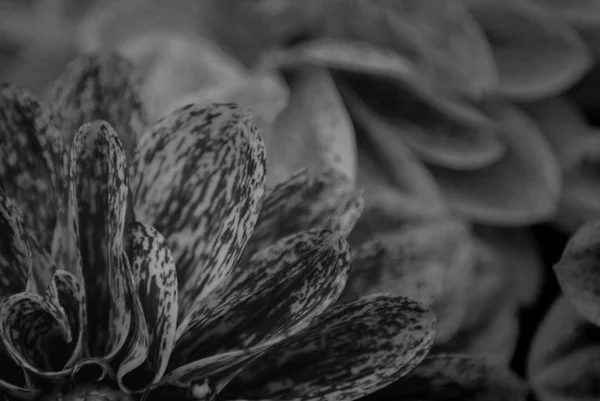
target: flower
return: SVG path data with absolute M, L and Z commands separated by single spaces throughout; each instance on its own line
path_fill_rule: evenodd
M 534 338 L 528 363 L 528 374 L 532 389 L 540 401 L 569 399 L 574 401 L 598 399 L 600 395 L 600 325 L 600 273 L 598 257 L 600 246 L 600 222 L 593 221 L 580 228 L 569 241 L 559 262 L 553 267 L 563 294 L 556 300 L 542 322 Z
M 0 234 L 1 297 L 0 312 L 0 390 L 8 397 L 18 399 L 90 399 L 94 397 L 145 399 L 211 399 L 218 393 L 220 398 L 295 400 L 360 398 L 404 376 L 425 357 L 433 341 L 435 317 L 418 302 L 399 296 L 376 294 L 331 307 L 344 287 L 349 267 L 346 237 L 361 211 L 361 197 L 345 176 L 327 168 L 320 173 L 301 170 L 289 180 L 265 191 L 266 154 L 259 134 L 246 113 L 232 103 L 192 104 L 178 109 L 146 128 L 144 111 L 128 63 L 114 53 L 85 55 L 73 62 L 51 92 L 48 110 L 28 92 L 6 84 L 0 86 Z

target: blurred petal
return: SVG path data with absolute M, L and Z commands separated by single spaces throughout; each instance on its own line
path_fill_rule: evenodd
M 478 98 L 486 95 L 495 90 L 498 78 L 494 58 L 481 28 L 460 2 L 453 1 L 421 0 L 377 0 L 375 3 L 387 8 L 398 15 L 404 25 L 411 27 L 430 45 L 432 57 L 436 64 L 436 83 L 442 88 L 447 88 L 459 95 Z
M 401 399 L 407 401 L 435 400 L 488 401 L 525 401 L 527 397 L 526 387 L 520 379 L 504 366 L 489 362 L 482 358 L 459 354 L 439 354 L 428 356 L 406 376 L 393 384 L 371 395 L 366 400 L 374 400 L 388 398 Z
M 564 185 L 559 213 L 557 217 L 559 224 L 572 232 L 588 219 L 600 217 L 600 187 L 596 172 L 600 157 L 600 136 L 596 130 L 589 126 L 584 117 L 571 102 L 565 98 L 556 98 L 523 105 L 524 110 L 530 115 L 543 131 L 554 150 L 561 167 Z
M 493 225 L 508 226 L 531 224 L 551 218 L 557 207 L 561 186 L 561 177 L 558 164 L 552 151 L 539 129 L 524 113 L 507 104 L 492 105 L 491 112 L 499 125 L 498 133 L 507 146 L 507 150 L 500 161 L 484 169 L 469 171 L 457 171 L 430 165 L 430 170 L 448 201 L 455 211 L 477 222 Z
M 228 55 L 207 39 L 180 34 L 155 31 L 128 39 L 120 48 L 121 53 L 133 60 L 134 64 L 142 77 L 142 94 L 151 116 L 151 121 L 155 121 L 182 106 L 181 101 L 191 94 L 216 91 L 237 86 L 242 83 L 248 74 L 245 68 L 234 58 Z M 210 97 L 203 98 L 214 102 L 220 100 Z M 229 101 L 233 99 L 223 99 Z
M 474 248 L 468 231 L 465 226 L 456 221 L 448 220 L 440 220 L 409 225 L 388 233 L 367 234 L 367 238 L 360 232 L 354 231 L 349 239 L 353 250 L 352 265 L 347 285 L 340 300 L 349 300 L 364 295 L 383 292 L 402 295 L 432 307 L 438 318 L 436 329 L 436 341 L 443 341 L 456 332 L 459 328 L 465 315 L 467 286 L 474 262 Z
M 596 325 L 600 325 L 600 222 L 594 221 L 583 226 L 569 241 L 560 260 L 554 267 L 559 283 L 564 294 L 580 314 Z
M 354 77 L 345 77 L 346 89 L 342 91 L 352 113 L 357 113 L 355 97 L 361 97 L 365 107 L 369 108 L 374 117 L 381 120 L 381 124 L 385 124 L 392 135 L 401 140 L 423 160 L 432 164 L 457 170 L 469 170 L 488 166 L 499 160 L 505 152 L 506 148 L 496 131 L 495 126 L 481 116 L 475 117 L 448 109 L 434 97 L 440 95 L 424 91 L 414 91 L 407 87 L 401 87 L 382 81 L 375 82 L 371 79 Z
M 92 356 L 106 357 L 110 361 L 125 343 L 131 325 L 131 303 L 133 278 L 124 257 L 123 239 L 126 207 L 127 191 L 126 159 L 122 145 L 117 135 L 108 123 L 101 121 L 83 125 L 75 136 L 71 150 L 70 178 L 72 187 L 71 191 L 75 193 L 78 222 L 87 308 L 90 349 Z
M 307 167 L 320 168 L 324 166 L 337 169 L 354 181 L 356 174 L 356 147 L 352 123 L 332 78 L 326 70 L 314 67 L 299 70 L 292 75 L 290 86 L 291 95 L 289 104 L 275 120 L 272 129 L 271 148 L 267 149 L 270 166 L 269 183 L 277 183 L 286 179 L 298 169 Z
M 300 233 L 287 237 L 255 254 L 246 266 L 196 307 L 179 326 L 177 332 L 177 341 L 170 364 L 174 367 L 186 362 L 191 365 L 180 367 L 170 374 L 178 376 L 182 371 L 189 375 L 193 366 L 206 364 L 202 359 L 218 353 L 232 353 L 237 351 L 240 356 L 267 348 L 307 327 L 313 319 L 321 314 L 337 299 L 345 284 L 349 265 L 348 245 L 345 240 L 328 231 L 313 230 Z
M 463 0 L 469 10 L 481 26 L 492 48 L 498 66 L 500 91 L 510 98 L 521 100 L 532 99 L 552 96 L 569 88 L 589 70 L 593 61 L 591 53 L 576 31 L 559 18 L 530 1 L 508 0 L 500 2 L 493 0 Z
M 435 321 L 433 315 L 419 304 L 405 297 L 385 295 L 374 295 L 361 298 L 329 309 L 307 330 L 283 342 L 268 353 L 260 357 L 224 390 L 226 399 L 327 400 L 355 400 L 386 386 L 410 372 L 426 355 L 433 341 Z
M 542 401 L 585 401 L 597 399 L 600 395 L 600 390 L 597 385 L 600 380 L 600 328 L 586 321 L 576 311 L 565 297 L 560 297 L 555 302 L 541 324 L 534 338 L 528 363 L 528 375 L 535 395 Z
M 329 68 L 335 70 L 386 77 L 410 84 L 412 79 L 418 78 L 421 73 L 413 61 L 403 55 L 385 47 L 381 47 L 365 41 L 348 40 L 329 38 L 320 38 L 298 44 L 290 48 L 274 51 L 267 54 L 262 62 L 264 68 L 290 68 L 310 65 Z
M 175 261 L 179 286 L 179 316 L 184 317 L 195 302 L 206 295 L 230 274 L 253 230 L 257 219 L 263 195 L 266 163 L 264 145 L 249 116 L 233 104 L 215 104 L 204 107 L 192 105 L 179 109 L 162 119 L 145 134 L 139 144 L 132 164 L 131 177 L 137 219 L 156 228 L 166 239 Z
M 5 194 L 16 202 L 21 210 L 27 227 L 44 248 L 48 249 L 52 238 L 52 231 L 56 222 L 56 211 L 58 207 L 59 195 L 64 185 L 64 177 L 65 155 L 63 151 L 61 134 L 55 127 L 51 121 L 50 115 L 29 92 L 6 84 L 0 84 L 0 185 Z
M 86 123 L 90 123 L 96 120 L 105 120 L 116 130 L 129 157 L 147 124 L 147 117 L 139 94 L 136 80 L 133 75 L 133 69 L 131 63 L 115 53 L 109 52 L 102 52 L 82 55 L 70 63 L 65 72 L 55 83 L 49 95 L 48 102 L 51 106 L 54 118 L 64 135 L 66 143 L 70 146 L 79 127 Z
M 310 229 L 322 227 L 346 234 L 350 232 L 355 223 L 362 208 L 362 198 L 348 177 L 344 174 L 334 169 L 329 169 L 315 172 L 308 169 L 303 169 L 298 171 L 287 180 L 277 185 L 265 195 L 254 231 L 244 251 L 244 260 L 264 248 L 289 235 Z
M 135 390 L 146 387 L 161 378 L 165 372 L 174 345 L 177 321 L 178 296 L 177 287 L 177 276 L 174 262 L 165 240 L 156 230 L 149 226 L 136 222 L 129 228 L 132 232 L 132 249 L 133 257 L 131 265 L 136 283 L 149 338 L 148 351 L 144 359 L 131 359 L 129 366 L 122 364 L 118 372 L 117 378 L 126 389 Z
M 350 96 L 350 91 L 344 91 L 346 103 L 350 110 L 355 124 L 355 132 L 357 137 L 358 159 L 358 186 L 365 190 L 366 209 L 375 208 L 383 210 L 393 216 L 408 216 L 413 217 L 442 215 L 447 209 L 432 177 L 421 163 L 406 146 L 403 141 L 366 106 L 358 96 Z

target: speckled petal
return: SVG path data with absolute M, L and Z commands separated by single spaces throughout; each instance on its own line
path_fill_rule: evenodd
M 175 261 L 179 286 L 179 315 L 184 316 L 195 302 L 206 295 L 228 276 L 241 254 L 257 220 L 264 189 L 265 171 L 265 152 L 263 143 L 249 116 L 234 104 L 216 103 L 208 106 L 190 105 L 179 109 L 162 119 L 144 135 L 138 146 L 132 165 L 131 178 L 137 219 L 156 228 L 166 239 Z
M 585 224 L 569 241 L 560 260 L 554 267 L 562 291 L 580 314 L 596 325 L 600 325 L 600 272 L 598 260 L 598 254 L 600 247 L 600 221 L 596 221 Z
M 475 261 L 475 249 L 466 226 L 455 220 L 448 219 L 409 224 L 388 233 L 367 233 L 353 232 L 349 238 L 350 243 L 353 250 L 350 274 L 340 301 L 344 301 L 357 298 L 363 295 L 382 292 L 403 295 L 431 307 L 437 314 L 436 342 L 443 341 L 453 335 L 460 326 L 464 318 L 467 299 L 468 283 Z
M 344 239 L 327 230 L 310 230 L 286 237 L 256 254 L 209 297 L 202 301 L 183 321 L 178 328 L 176 345 L 170 365 L 175 366 L 206 358 L 218 352 L 229 352 L 274 344 L 306 327 L 317 316 L 336 300 L 345 285 L 349 264 L 348 245 Z
M 586 401 L 598 399 L 600 395 L 600 389 L 597 384 L 600 380 L 600 328 L 581 317 L 565 296 L 558 298 L 552 306 L 539 327 L 533 341 L 528 362 L 527 373 L 535 396 L 541 401 Z
M 411 84 L 413 79 L 428 79 L 419 75 L 422 74 L 412 60 L 389 48 L 380 47 L 366 41 L 346 40 L 331 38 L 320 38 L 301 43 L 288 49 L 278 50 L 267 54 L 263 61 L 263 67 L 280 68 L 285 69 L 311 65 L 329 68 L 335 70 L 387 77 Z
M 469 10 L 481 26 L 493 50 L 499 74 L 499 86 L 501 93 L 514 99 L 527 100 L 552 96 L 567 89 L 579 80 L 591 67 L 593 59 L 590 51 L 574 29 L 558 17 L 531 1 L 509 0 L 499 2 L 494 0 L 463 0 Z
M 26 370 L 50 379 L 66 378 L 69 373 L 65 365 L 71 355 L 68 344 L 73 342 L 70 330 L 64 335 L 64 327 L 69 324 L 64 321 L 64 315 L 60 309 L 39 295 L 25 292 L 21 292 L 10 297 L 0 306 L 0 337 L 5 348 L 14 360 Z M 55 347 L 60 347 L 65 353 L 59 356 L 54 355 Z
M 4 191 L 0 190 L 0 231 L 1 235 L 0 248 L 0 270 L 2 274 L 0 281 L 0 302 L 12 295 L 25 290 L 27 282 L 30 267 L 32 263 L 32 252 L 28 234 L 20 212 L 14 202 L 8 198 Z
M 323 400 L 353 400 L 358 399 L 392 383 L 409 372 L 426 356 L 433 341 L 435 321 L 433 314 L 416 302 L 400 296 L 378 294 L 361 298 L 329 309 L 307 330 L 281 343 L 265 355 L 260 357 L 224 389 L 224 399 Z
M 167 366 L 175 340 L 177 320 L 178 297 L 176 269 L 173 259 L 164 238 L 154 228 L 135 221 L 130 227 L 132 239 L 132 268 L 148 334 L 148 351 L 145 359 L 140 359 L 126 367 L 122 364 L 118 373 L 118 379 L 122 381 L 124 387 L 131 389 L 145 388 L 163 376 Z
M 64 185 L 64 169 L 66 160 L 61 135 L 51 121 L 50 115 L 30 92 L 5 84 L 0 84 L 0 184 L 6 195 L 15 200 L 21 210 L 27 227 L 44 248 L 49 248 L 52 237 L 52 231 L 56 222 L 56 211 L 58 206 L 59 194 Z
M 436 354 L 427 357 L 407 375 L 393 384 L 367 397 L 365 401 L 391 398 L 409 401 L 435 400 L 446 401 L 456 400 L 467 401 L 525 401 L 527 397 L 527 389 L 523 382 L 506 367 L 489 362 L 483 358 L 457 354 Z
M 429 163 L 459 170 L 468 170 L 481 168 L 492 164 L 501 158 L 506 148 L 492 123 L 481 115 L 471 115 L 455 109 L 448 109 L 445 104 L 438 101 L 439 94 L 430 91 L 414 90 L 383 81 L 374 81 L 361 77 L 345 77 L 342 87 L 342 94 L 352 113 L 357 113 L 356 109 L 361 107 L 370 109 L 370 113 L 388 127 L 391 133 L 400 139 L 423 160 Z
M 446 207 L 432 177 L 426 169 L 399 137 L 357 96 L 349 96 L 350 92 L 344 89 L 342 92 L 345 96 L 346 103 L 351 111 L 355 127 L 358 152 L 358 186 L 365 189 L 365 209 L 377 208 L 384 211 L 393 216 L 429 217 L 442 214 L 446 211 Z
M 546 220 L 554 214 L 557 208 L 562 184 L 559 166 L 552 150 L 539 129 L 522 111 L 506 103 L 500 103 L 489 106 L 489 112 L 498 124 L 498 133 L 507 146 L 506 152 L 498 162 L 484 169 L 469 171 L 458 171 L 430 165 L 430 170 L 436 179 L 443 193 L 454 210 L 476 222 L 501 226 L 520 226 Z
M 131 64 L 125 59 L 115 53 L 109 52 L 101 52 L 81 55 L 69 64 L 66 71 L 55 83 L 49 96 L 48 103 L 51 107 L 53 115 L 65 138 L 67 144 L 71 144 L 75 134 L 81 125 L 98 120 L 105 120 L 113 127 L 119 135 L 128 156 L 129 156 L 147 124 L 147 119 L 139 93 Z
M 289 235 L 310 229 L 320 227 L 347 234 L 351 231 L 362 210 L 362 197 L 346 175 L 334 169 L 317 170 L 307 169 L 300 169 L 287 180 L 268 191 L 264 198 L 256 225 L 251 237 L 244 251 L 244 261 L 260 250 Z
M 316 168 L 334 168 L 345 174 L 354 182 L 356 174 L 356 147 L 352 123 L 331 75 L 327 70 L 316 67 L 308 67 L 295 71 L 290 77 L 290 99 L 288 105 L 276 118 L 272 127 L 270 147 L 267 149 L 269 161 L 269 183 L 278 183 L 286 179 L 299 168 L 309 167 Z
M 70 170 L 71 192 L 75 192 L 82 260 L 82 267 L 86 293 L 90 348 L 91 355 L 111 359 L 122 347 L 127 339 L 131 322 L 131 309 L 130 300 L 133 282 L 132 274 L 124 260 L 124 251 L 123 240 L 128 186 L 127 185 L 126 162 L 123 148 L 117 135 L 108 123 L 101 121 L 82 125 L 75 136 L 71 150 Z

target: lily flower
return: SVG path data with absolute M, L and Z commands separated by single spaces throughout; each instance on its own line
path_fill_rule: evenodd
M 349 265 L 348 235 L 361 211 L 361 197 L 347 177 L 332 170 L 317 172 L 302 170 L 274 188 L 265 189 L 266 163 L 264 144 L 249 115 L 233 103 L 188 104 L 146 127 L 145 115 L 128 62 L 113 53 L 85 55 L 73 62 L 55 86 L 47 107 L 26 91 L 4 83 L 0 88 L 0 353 L 0 393 L 10 399 L 84 400 L 89 399 L 188 399 L 353 400 L 368 395 L 407 374 L 425 357 L 434 339 L 435 317 L 421 304 L 402 296 L 375 294 L 331 307 L 345 286 Z

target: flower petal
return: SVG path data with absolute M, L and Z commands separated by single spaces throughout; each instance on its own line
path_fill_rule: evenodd
M 353 249 L 351 270 L 346 287 L 339 301 L 345 301 L 369 294 L 382 292 L 399 294 L 415 300 L 433 309 L 437 314 L 436 342 L 442 342 L 454 334 L 464 318 L 467 298 L 464 294 L 468 291 L 468 282 L 475 260 L 475 250 L 469 232 L 465 226 L 457 221 L 449 220 L 439 220 L 407 225 L 389 233 L 378 233 L 365 237 L 359 232 L 353 232 L 349 239 Z
M 0 269 L 2 276 L 0 283 L 0 302 L 12 295 L 21 292 L 25 290 L 30 267 L 32 263 L 32 253 L 28 235 L 21 214 L 12 200 L 7 197 L 3 190 L 0 190 L 0 231 L 1 235 L 0 248 Z
M 130 227 L 132 239 L 132 268 L 143 312 L 143 316 L 148 332 L 148 351 L 146 360 L 137 361 L 141 365 L 128 367 L 129 371 L 122 364 L 117 374 L 117 379 L 123 382 L 122 386 L 131 390 L 146 387 L 161 378 L 165 372 L 175 341 L 178 302 L 177 281 L 175 265 L 165 240 L 154 228 L 135 221 Z
M 337 169 L 347 175 L 354 182 L 356 174 L 356 147 L 352 123 L 329 71 L 316 67 L 308 67 L 297 71 L 290 77 L 290 88 L 291 94 L 289 104 L 276 118 L 272 127 L 271 147 L 267 149 L 270 166 L 268 182 L 278 183 L 286 179 L 299 168 L 310 167 L 319 168 L 323 166 Z
M 449 90 L 459 96 L 478 98 L 488 95 L 496 89 L 497 81 L 497 73 L 494 59 L 490 48 L 481 28 L 461 3 L 456 1 L 442 2 L 435 0 L 426 1 L 422 0 L 379 0 L 375 2 L 395 13 L 401 20 L 403 25 L 410 27 L 430 45 L 432 58 L 436 65 L 436 84 L 440 86 L 440 91 Z
M 541 324 L 534 339 L 528 363 L 528 376 L 535 395 L 542 401 L 559 401 L 566 400 L 581 401 L 598 399 L 600 395 L 600 390 L 597 385 L 600 380 L 600 372 L 598 368 L 600 361 L 600 328 L 588 322 L 581 317 L 565 297 L 560 297 L 553 305 Z
M 439 354 L 428 356 L 406 376 L 393 384 L 371 395 L 366 400 L 373 400 L 390 398 L 411 401 L 432 400 L 493 401 L 525 401 L 527 397 L 526 387 L 520 379 L 504 366 L 492 363 L 482 358 L 459 354 Z
M 87 312 L 91 355 L 112 359 L 126 342 L 131 322 L 131 302 L 133 279 L 124 258 L 123 240 L 128 186 L 127 188 L 126 160 L 123 148 L 117 135 L 108 123 L 101 121 L 82 125 L 75 136 L 71 150 L 70 176 L 71 182 L 71 194 L 77 198 L 71 201 L 77 211 L 83 273 L 87 303 Z
M 484 169 L 469 171 L 458 171 L 430 165 L 430 170 L 436 179 L 443 193 L 454 210 L 476 222 L 501 226 L 510 226 L 530 224 L 550 218 L 557 208 L 561 189 L 561 177 L 558 164 L 552 151 L 539 129 L 523 112 L 507 104 L 497 104 L 490 107 L 490 112 L 499 124 L 498 133 L 507 146 L 506 152 L 498 162 Z
M 427 79 L 421 76 L 422 72 L 412 60 L 388 48 L 384 48 L 365 41 L 358 41 L 330 38 L 320 38 L 301 43 L 290 48 L 269 53 L 264 57 L 263 68 L 281 68 L 286 69 L 300 66 L 311 65 L 330 68 L 330 69 L 363 74 L 369 74 L 398 80 L 407 84 L 412 84 L 414 79 Z
M 505 95 L 516 100 L 529 100 L 551 96 L 567 89 L 583 76 L 590 68 L 593 60 L 590 51 L 574 29 L 560 19 L 533 2 L 513 0 L 499 2 L 494 0 L 463 0 L 468 8 L 482 28 L 493 50 L 498 69 L 500 90 Z
M 0 307 L 0 337 L 5 348 L 18 365 L 31 372 L 49 379 L 60 379 L 66 377 L 69 373 L 67 363 L 71 357 L 75 343 L 72 338 L 64 337 L 63 333 L 64 321 L 64 315 L 56 306 L 37 294 L 22 292 L 9 297 Z M 58 346 L 61 351 L 61 355 L 53 354 Z
M 560 260 L 554 267 L 558 280 L 564 294 L 575 307 L 580 314 L 596 325 L 600 325 L 600 271 L 598 262 L 600 242 L 600 222 L 595 221 L 587 224 L 580 229 L 569 241 Z
M 66 143 L 71 144 L 74 136 L 81 125 L 98 120 L 104 120 L 113 126 L 119 135 L 129 156 L 147 124 L 147 119 L 139 93 L 131 64 L 116 53 L 108 52 L 101 52 L 81 55 L 69 64 L 65 73 L 56 81 L 49 96 L 48 102 L 51 106 L 54 118 L 65 136 Z
M 255 225 L 264 191 L 265 169 L 265 152 L 263 143 L 249 116 L 233 104 L 213 104 L 206 107 L 191 105 L 177 110 L 157 123 L 140 141 L 132 165 L 132 187 L 137 219 L 156 228 L 166 239 L 175 261 L 179 286 L 179 315 L 184 316 L 195 302 L 206 295 L 227 277 L 239 257 Z
M 269 344 L 274 344 L 306 327 L 314 318 L 322 313 L 340 294 L 345 284 L 348 272 L 348 246 L 345 240 L 327 230 L 310 230 L 284 238 L 254 255 L 246 265 L 240 266 L 234 275 L 194 309 L 181 323 L 177 331 L 177 341 L 170 364 L 174 366 L 199 360 L 220 352 L 266 348 Z
M 365 189 L 367 209 L 374 208 L 383 210 L 392 215 L 413 216 L 429 216 L 443 214 L 446 210 L 444 203 L 432 177 L 420 162 L 406 146 L 403 141 L 368 108 L 361 99 L 355 96 L 350 97 L 348 91 L 344 90 L 346 103 L 350 109 L 355 123 L 355 131 L 357 138 L 359 172 L 358 170 L 358 186 Z
M 270 352 L 259 358 L 244 371 L 224 391 L 224 398 L 254 400 L 260 399 L 281 400 L 355 400 L 367 395 L 393 382 L 408 373 L 425 357 L 433 341 L 435 321 L 433 314 L 414 301 L 404 297 L 379 294 L 362 298 L 335 307 L 327 311 L 307 330 L 281 343 Z
M 247 78 L 248 72 L 235 58 L 227 54 L 209 40 L 196 35 L 192 37 L 181 33 L 168 33 L 154 30 L 147 33 L 134 36 L 119 46 L 120 52 L 133 60 L 136 70 L 141 72 L 142 78 L 142 94 L 153 122 L 163 117 L 174 110 L 192 102 L 180 103 L 187 95 L 206 92 L 210 93 L 227 88 L 238 86 Z M 210 97 L 202 97 L 213 102 L 220 100 Z
M 345 234 L 351 231 L 362 209 L 362 198 L 348 177 L 344 174 L 334 169 L 327 169 L 316 171 L 308 169 L 303 169 L 298 171 L 287 180 L 275 186 L 265 195 L 254 231 L 244 251 L 243 261 L 264 248 L 289 235 L 310 229 L 321 227 Z
M 60 193 L 64 186 L 64 170 L 66 159 L 63 150 L 61 134 L 55 127 L 51 121 L 50 115 L 29 92 L 6 84 L 0 84 L 0 162 L 0 183 L 7 196 L 15 200 L 23 212 L 23 217 L 29 230 L 44 248 L 49 248 L 52 237 L 52 231 L 56 222 L 56 214 Z
M 3 368 L 0 372 L 0 394 L 5 395 L 5 398 L 9 400 L 6 396 L 14 397 L 20 400 L 37 400 L 41 392 L 39 389 L 35 389 L 31 384 L 26 372 L 18 365 L 15 362 L 8 353 L 2 343 L 0 341 L 0 363 Z
M 588 220 L 600 217 L 600 206 L 597 200 L 600 196 L 600 187 L 596 172 L 600 157 L 600 139 L 597 131 L 590 126 L 583 115 L 572 102 L 565 98 L 555 98 L 533 103 L 529 103 L 522 106 L 527 113 L 538 125 L 548 139 L 556 155 L 561 167 L 564 185 L 559 212 L 557 219 L 559 224 L 570 232 L 573 232 Z
M 342 94 L 352 113 L 360 113 L 356 109 L 360 107 L 369 109 L 371 114 L 387 126 L 390 132 L 401 140 L 423 160 L 429 163 L 458 170 L 468 170 L 489 166 L 501 158 L 506 149 L 493 124 L 481 116 L 475 116 L 456 110 L 448 109 L 445 104 L 438 101 L 434 92 L 416 90 L 392 84 L 388 81 L 377 81 L 367 78 L 346 76 L 344 80 Z M 357 96 L 363 100 L 356 100 Z

